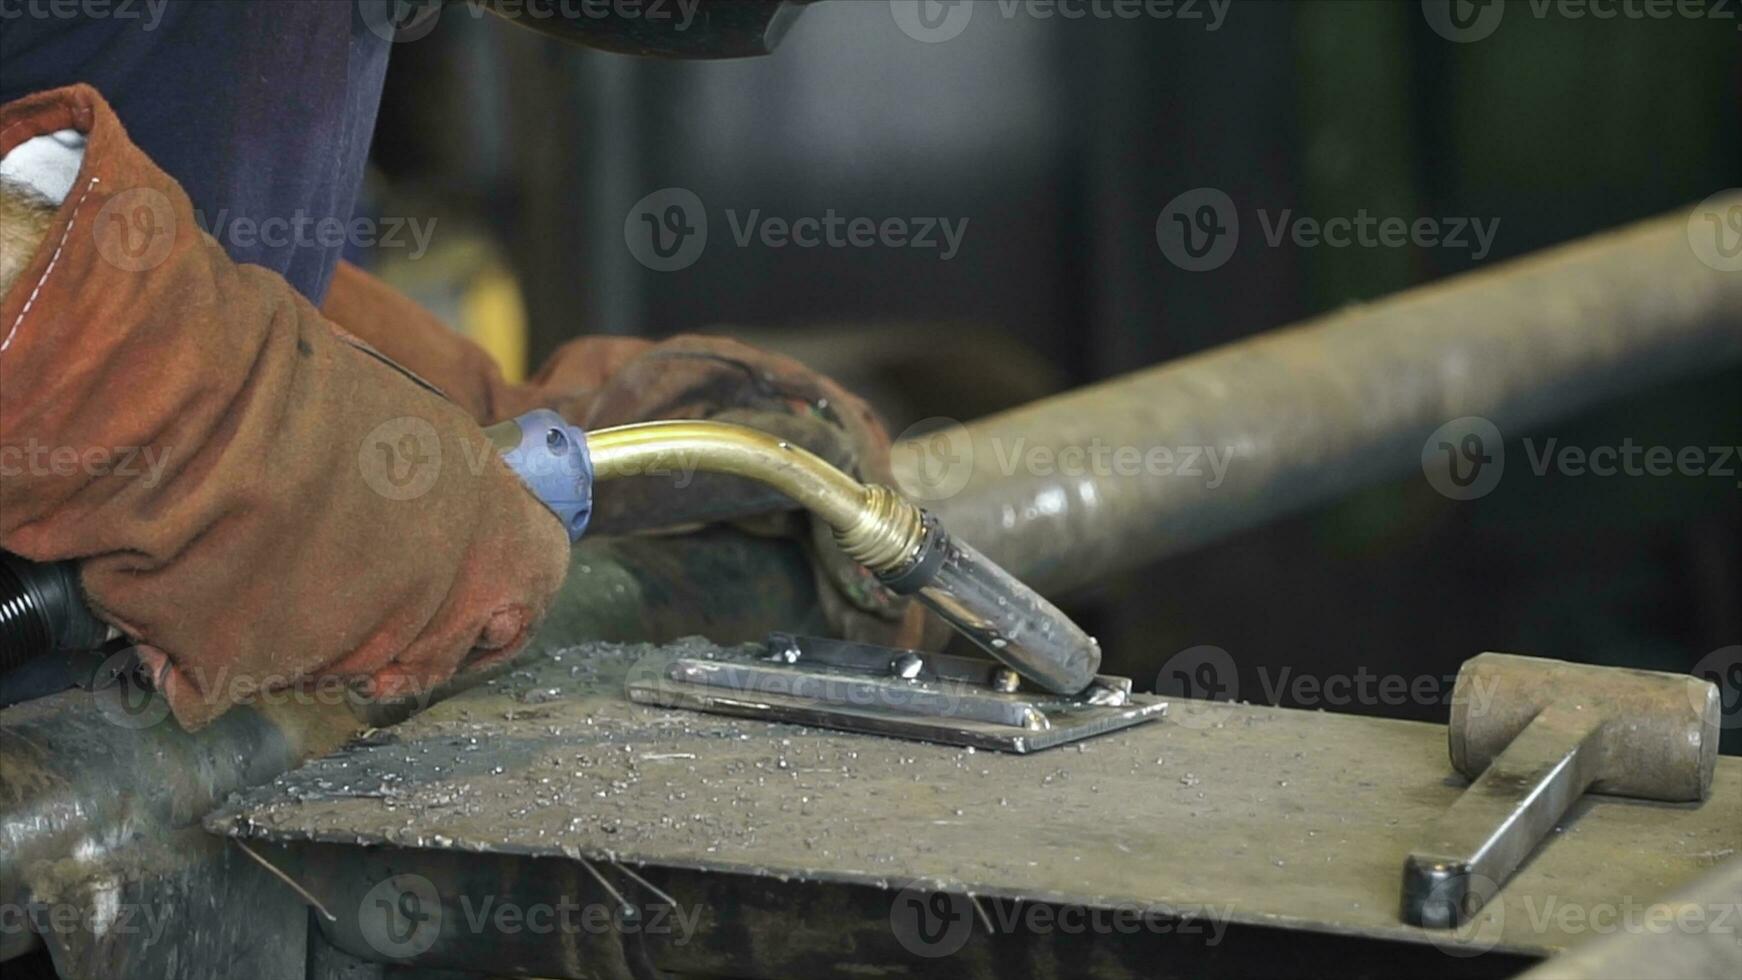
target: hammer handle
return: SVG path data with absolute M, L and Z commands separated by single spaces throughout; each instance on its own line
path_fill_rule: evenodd
M 1474 915 L 1555 826 L 1573 804 L 1590 787 L 1598 771 L 1599 736 L 1603 723 L 1599 713 L 1559 702 L 1544 708 L 1490 764 L 1460 798 L 1429 826 L 1424 845 L 1414 850 L 1404 865 L 1403 916 L 1409 923 L 1434 928 L 1455 927 Z

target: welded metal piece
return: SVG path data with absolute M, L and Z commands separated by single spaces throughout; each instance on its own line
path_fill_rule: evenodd
M 1629 392 L 1742 361 L 1742 276 L 1703 264 L 1689 244 L 1685 210 L 1416 289 L 1028 405 L 946 433 L 949 465 L 942 473 L 920 471 L 937 465 L 939 443 L 921 440 L 896 446 L 898 485 L 917 494 L 955 535 L 1044 593 L 1080 587 L 1419 467 L 1427 438 L 1439 427 L 1467 415 L 1483 417 L 1512 439 Z M 1135 449 L 1145 461 L 1134 474 L 1108 455 L 1076 469 L 1023 467 L 1011 474 L 1004 464 L 1014 452 L 1116 453 Z M 1167 466 L 1148 467 L 1149 452 L 1168 452 Z M 1742 207 L 1740 192 L 1716 207 Z
M 648 957 L 662 971 L 735 976 L 863 976 L 868 969 L 928 976 L 1008 976 L 1065 953 L 1060 975 L 1150 976 L 1161 961 L 1182 975 L 1209 975 L 1238 961 L 1253 975 L 1273 974 L 1277 948 L 1317 951 L 1339 963 L 1368 962 L 1368 974 L 1499 976 L 1588 938 L 1587 925 L 1543 908 L 1591 908 L 1653 898 L 1700 876 L 1725 855 L 1742 852 L 1742 759 L 1719 758 L 1710 798 L 1697 806 L 1581 796 L 1557 832 L 1466 931 L 1422 930 L 1397 918 L 1398 869 L 1424 826 L 1453 803 L 1461 788 L 1445 778 L 1445 729 L 1422 723 L 1238 704 L 1174 700 L 1166 723 L 1137 726 L 1054 754 L 1009 755 L 632 704 L 622 694 L 629 670 L 654 648 L 589 644 L 528 665 L 231 801 L 207 824 L 216 831 L 322 853 L 322 871 L 300 879 L 326 901 L 324 878 L 354 875 L 341 894 L 360 897 L 382 880 L 370 861 L 428 876 L 446 896 L 450 871 L 484 878 L 469 894 L 547 902 L 588 880 L 577 859 L 629 866 L 700 918 L 683 943 L 648 937 Z M 437 944 L 443 967 L 490 970 L 513 943 L 516 967 L 536 976 L 578 976 L 566 943 L 460 929 Z M 926 958 L 896 940 L 890 912 L 908 887 L 978 921 L 970 893 L 989 915 L 952 957 Z M 1151 910 L 1165 926 L 1079 937 L 1028 931 L 1023 915 L 1030 906 Z M 713 645 L 689 640 L 666 651 L 703 660 L 721 653 Z
M 1704 800 L 1715 770 L 1719 707 L 1716 685 L 1684 675 L 1577 664 L 1488 652 L 1466 663 L 1458 677 L 1448 738 L 1454 767 L 1476 781 L 1430 828 L 1404 864 L 1402 911 L 1406 922 L 1431 928 L 1453 928 L 1478 913 L 1564 816 L 1574 802 L 1588 790 L 1674 802 Z
M 707 657 L 668 653 L 652 653 L 630 672 L 626 690 L 630 700 L 640 703 L 1017 753 L 1035 752 L 1161 718 L 1168 707 L 1163 699 L 1131 694 L 1129 678 L 1096 677 L 1095 696 L 1065 697 L 1041 691 L 999 691 L 994 683 L 1001 668 L 994 662 L 777 633 L 755 654 L 734 650 Z

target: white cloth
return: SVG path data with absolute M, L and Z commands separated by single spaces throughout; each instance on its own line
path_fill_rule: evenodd
M 26 186 L 58 206 L 64 202 L 76 180 L 84 155 L 87 137 L 77 130 L 67 129 L 25 140 L 0 159 L 0 177 Z

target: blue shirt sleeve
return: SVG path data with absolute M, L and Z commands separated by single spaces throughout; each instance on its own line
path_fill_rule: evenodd
M 105 7 L 72 5 L 85 12 L 68 18 L 67 7 L 44 0 L 0 0 L 0 102 L 77 82 L 90 83 L 111 103 L 136 144 L 186 188 L 204 229 L 222 243 L 234 260 L 276 270 L 316 305 L 324 298 L 350 227 L 381 95 L 391 41 L 367 17 L 363 5 L 391 0 L 226 0 L 113 0 Z

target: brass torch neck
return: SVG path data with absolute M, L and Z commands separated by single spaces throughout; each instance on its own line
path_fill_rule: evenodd
M 740 476 L 766 484 L 822 518 L 834 531 L 843 551 L 881 576 L 899 571 L 917 555 L 924 533 L 923 511 L 890 488 L 879 485 L 865 485 L 801 447 L 759 430 L 728 423 L 689 420 L 640 423 L 593 431 L 587 437 L 597 481 L 640 475 L 702 471 Z
M 925 532 L 924 512 L 889 487 L 873 484 L 864 486 L 860 510 L 848 527 L 834 526 L 837 542 L 847 555 L 882 576 L 897 574 L 913 563 L 918 557 Z

